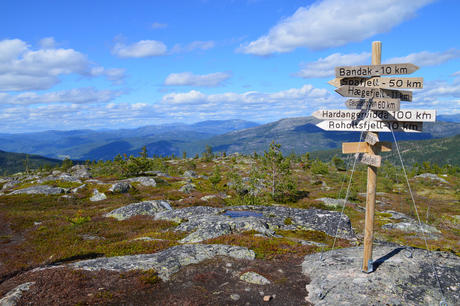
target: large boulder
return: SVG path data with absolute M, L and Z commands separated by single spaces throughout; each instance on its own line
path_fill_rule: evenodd
M 156 200 L 154 201 L 146 201 L 138 203 L 134 203 L 114 210 L 110 212 L 105 215 L 107 217 L 113 217 L 119 220 L 124 220 L 132 216 L 139 215 L 148 215 L 153 216 L 159 212 L 164 211 L 169 211 L 173 209 L 168 202 L 163 200 Z
M 213 258 L 217 256 L 227 256 L 238 259 L 247 259 L 251 260 L 255 258 L 255 252 L 244 247 L 214 244 L 215 245 L 206 245 L 194 244 L 192 245 L 183 245 L 175 246 L 159 253 L 103 258 L 92 259 L 69 264 L 69 266 L 74 268 L 95 271 L 103 270 L 101 269 L 116 271 L 146 270 L 153 269 L 158 272 L 158 276 L 164 281 L 168 281 L 171 275 L 179 271 L 180 268 L 191 264 L 196 264 L 204 260 Z
M 93 190 L 93 196 L 89 200 L 94 202 L 103 200 L 107 199 L 107 196 L 103 193 L 101 193 L 96 189 Z
M 125 193 L 129 191 L 129 189 L 134 188 L 128 182 L 122 181 L 123 182 L 118 182 L 112 185 L 109 191 L 113 193 Z

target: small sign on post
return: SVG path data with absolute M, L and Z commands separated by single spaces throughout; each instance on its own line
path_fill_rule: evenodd
M 356 153 L 355 156 L 356 160 L 361 163 L 376 167 L 380 167 L 381 163 L 381 157 L 378 155 L 372 155 L 365 153 Z
M 377 134 L 372 132 L 364 132 L 363 135 L 363 140 L 367 143 L 371 145 L 375 145 L 378 141 L 379 143 L 379 139 Z
M 374 98 L 372 99 L 349 99 L 345 102 L 345 106 L 349 109 L 380 110 L 385 110 L 400 111 L 400 99 L 394 99 Z

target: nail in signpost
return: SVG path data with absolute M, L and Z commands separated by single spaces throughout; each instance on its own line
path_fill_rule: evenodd
M 336 92 L 345 97 L 350 97 L 356 99 L 348 99 L 345 104 L 348 110 L 320 110 L 313 113 L 316 118 L 325 120 L 316 125 L 327 131 L 362 131 L 364 142 L 342 143 L 342 153 L 354 153 L 357 161 L 368 165 L 367 188 L 363 259 L 362 271 L 366 273 L 373 272 L 373 263 L 372 256 L 374 229 L 374 217 L 377 177 L 377 171 L 381 164 L 380 152 L 391 151 L 393 146 L 390 142 L 379 142 L 378 132 L 422 132 L 423 122 L 436 122 L 436 110 L 400 110 L 400 102 L 412 102 L 412 91 L 399 89 L 423 89 L 423 78 L 415 77 L 380 77 L 382 76 L 411 74 L 420 68 L 410 63 L 400 64 L 381 64 L 381 42 L 372 42 L 372 65 L 335 67 L 335 79 L 327 83 L 331 85 L 337 87 Z

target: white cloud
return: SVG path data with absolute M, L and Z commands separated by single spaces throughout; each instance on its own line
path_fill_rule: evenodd
M 454 73 L 449 76 L 460 76 L 460 71 L 458 71 Z
M 425 51 L 418 53 L 413 53 L 408 55 L 404 57 L 397 57 L 386 60 L 385 59 L 385 63 L 411 63 L 420 67 L 427 66 L 436 66 L 444 63 L 450 60 L 456 59 L 460 57 L 460 52 L 457 48 L 453 48 L 442 52 L 431 52 Z
M 121 42 L 117 42 L 112 49 L 112 54 L 113 54 L 120 58 L 146 58 L 166 55 L 167 51 L 167 47 L 163 42 L 152 40 L 141 40 L 141 41 L 127 45 Z
M 185 72 L 181 73 L 173 73 L 168 76 L 165 80 L 164 85 L 171 86 L 192 86 L 205 87 L 209 88 L 218 86 L 227 79 L 231 77 L 231 74 L 222 72 L 213 73 L 206 75 L 194 75 L 189 72 Z
M 54 39 L 50 37 L 39 41 L 44 48 L 35 51 L 30 49 L 30 46 L 18 39 L 0 41 L 0 91 L 46 90 L 60 82 L 59 76 L 63 75 L 76 74 L 87 77 L 104 76 L 110 81 L 117 85 L 122 84 L 125 77 L 125 70 L 116 68 L 106 69 L 96 65 L 88 60 L 86 56 L 79 52 L 72 49 L 53 49 L 55 44 Z
M 252 105 L 261 105 L 265 106 L 274 105 L 280 103 L 284 105 L 290 101 L 306 101 L 307 99 L 326 98 L 329 96 L 329 92 L 325 89 L 319 89 L 315 88 L 311 85 L 305 85 L 299 89 L 295 88 L 275 93 L 271 93 L 249 92 L 241 94 L 233 93 L 214 94 L 208 95 L 202 93 L 198 91 L 193 90 L 187 93 L 173 93 L 165 95 L 161 101 L 163 104 L 174 105 L 191 105 L 201 107 L 201 104 L 212 104 L 224 107 L 226 103 L 228 107 L 237 107 L 241 106 L 246 107 Z
M 171 51 L 173 53 L 179 53 L 190 52 L 198 49 L 203 50 L 207 50 L 212 48 L 216 46 L 214 41 L 195 41 L 183 47 L 179 44 L 174 45 Z
M 321 58 L 315 62 L 301 63 L 302 70 L 292 75 L 306 79 L 313 78 L 321 78 L 334 76 L 335 72 L 334 67 L 339 66 L 362 65 L 371 58 L 371 53 L 364 52 L 360 54 L 350 54 L 344 55 L 337 53 L 331 55 L 323 59 Z
M 291 16 L 285 18 L 269 30 L 269 33 L 249 43 L 240 45 L 235 51 L 260 56 L 266 56 L 276 53 L 290 52 L 299 47 L 303 47 L 313 50 L 318 50 L 342 46 L 352 42 L 359 42 L 378 34 L 387 32 L 404 21 L 414 17 L 418 9 L 437 0 L 375 0 L 371 1 L 365 0 L 324 0 L 307 7 L 301 7 Z
M 39 45 L 44 49 L 50 49 L 55 48 L 55 47 L 57 44 L 53 37 L 48 37 L 44 38 L 39 41 Z
M 107 103 L 118 97 L 124 93 L 121 91 L 115 91 L 107 89 L 102 90 L 98 90 L 93 87 L 87 87 L 85 88 L 80 88 L 55 92 L 47 93 L 41 95 L 31 92 L 23 93 L 18 95 L 0 94 L 0 106 L 13 105 L 20 105 L 25 106 L 37 104 L 64 104 L 62 103 L 74 104 Z
M 417 91 L 414 95 L 414 101 L 421 102 L 426 102 L 435 101 L 441 99 L 445 99 L 460 98 L 460 78 L 456 78 L 452 83 L 448 83 L 444 81 L 436 81 L 426 82 L 424 85 L 424 89 Z M 450 108 L 445 106 L 444 104 L 443 108 Z M 458 109 L 455 110 L 458 112 Z
M 154 22 L 151 27 L 152 27 L 152 29 L 164 28 L 168 26 L 168 24 L 156 22 Z

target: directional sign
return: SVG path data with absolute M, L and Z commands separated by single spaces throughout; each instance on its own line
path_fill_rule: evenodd
M 360 131 L 383 132 L 391 132 L 393 129 L 393 132 L 422 132 L 423 122 L 410 122 L 388 121 L 370 121 L 372 122 L 364 121 L 338 120 L 327 120 L 319 123 L 315 125 L 324 130 L 331 131 Z
M 358 121 L 362 120 L 373 121 L 400 121 L 398 120 L 409 122 L 436 122 L 436 110 L 401 110 L 397 111 L 367 110 L 319 110 L 312 113 L 312 116 L 319 119 L 342 120 L 351 120 Z
M 381 99 L 375 98 L 373 99 L 349 99 L 345 102 L 345 106 L 349 109 L 361 109 L 367 110 L 365 109 L 374 110 L 387 110 L 400 111 L 400 99 Z
M 388 75 L 399 75 L 410 74 L 418 70 L 420 68 L 410 63 L 406 63 L 402 64 L 393 64 L 375 65 L 353 66 L 349 66 L 335 67 L 335 75 L 337 78 L 350 77 L 381 76 Z
M 410 89 L 423 89 L 423 78 L 417 78 L 393 77 L 385 78 L 381 77 L 363 78 L 351 77 L 353 78 L 335 78 L 327 83 L 337 88 L 346 85 L 373 88 Z
M 363 140 L 367 143 L 371 145 L 374 145 L 379 142 L 378 134 L 371 132 L 364 132 L 362 136 Z
M 364 153 L 357 153 L 356 152 L 355 157 L 358 162 L 376 167 L 380 167 L 381 165 L 381 156 L 377 155 L 372 155 Z
M 372 152 L 372 150 L 369 145 L 368 143 L 362 142 L 350 142 L 348 143 L 342 143 L 342 152 L 343 154 L 356 153 L 368 153 Z M 381 152 L 388 152 L 392 151 L 393 147 L 393 143 L 392 143 L 388 141 L 384 141 L 376 144 L 379 148 Z
M 412 101 L 412 91 L 404 91 L 387 89 L 371 88 L 344 85 L 334 91 L 345 97 L 369 98 L 382 98 L 399 99 L 402 101 Z

